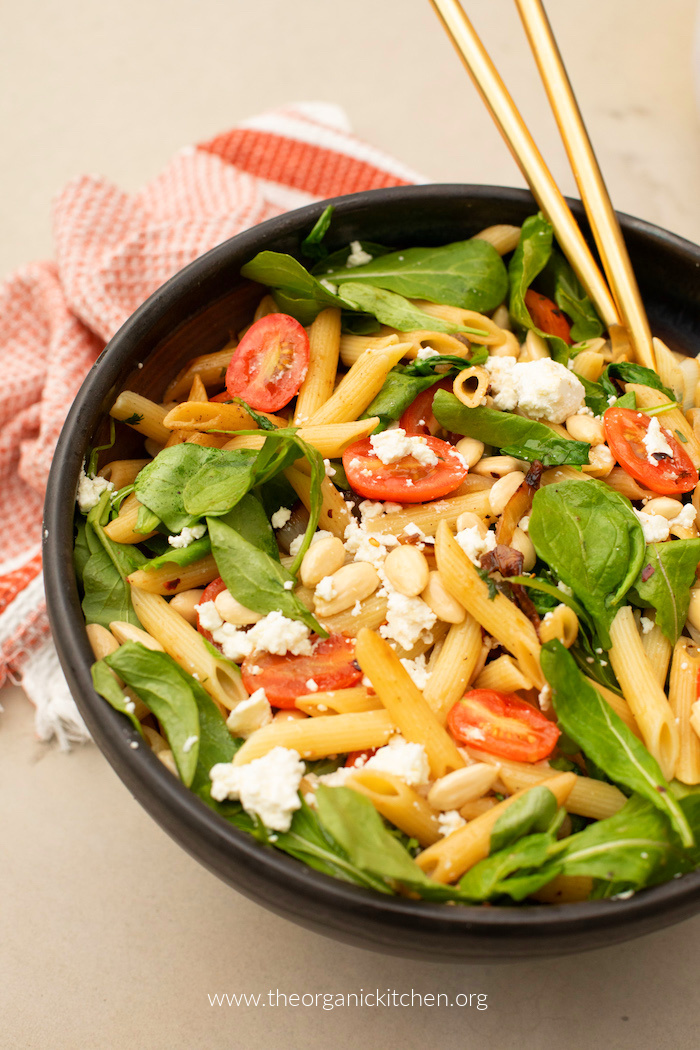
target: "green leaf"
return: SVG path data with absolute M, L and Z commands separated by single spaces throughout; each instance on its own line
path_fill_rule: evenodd
M 328 250 L 321 244 L 330 225 L 334 209 L 333 205 L 328 205 L 321 214 L 309 234 L 305 237 L 300 246 L 301 252 L 304 256 L 313 260 L 322 259 L 328 255 Z
M 77 522 L 77 529 L 74 547 L 73 558 L 74 568 L 78 579 L 82 581 L 83 573 L 86 565 L 92 553 L 88 542 L 86 524 L 81 517 Z
M 656 621 L 668 640 L 673 644 L 678 640 L 686 622 L 690 598 L 690 588 L 694 584 L 696 568 L 700 562 L 700 539 L 688 539 L 662 543 L 647 545 L 641 569 L 634 582 L 629 597 L 643 608 L 650 606 L 656 609 Z
M 433 402 L 433 413 L 438 422 L 448 431 L 476 438 L 506 454 L 530 461 L 539 460 L 546 466 L 566 464 L 579 465 L 588 463 L 590 444 L 561 438 L 544 424 L 511 413 L 499 411 L 482 406 L 471 408 L 466 407 L 452 393 L 438 389 Z
M 569 348 L 561 338 L 549 335 L 536 327 L 525 304 L 524 297 L 531 284 L 548 263 L 552 252 L 553 231 L 551 224 L 539 213 L 526 219 L 522 226 L 519 242 L 509 264 L 508 275 L 510 292 L 509 309 L 511 317 L 522 329 L 534 331 L 546 341 L 553 359 L 563 364 L 567 364 L 569 357 Z
M 122 690 L 114 674 L 103 659 L 94 663 L 91 668 L 91 673 L 94 690 L 101 696 L 115 709 L 127 717 L 138 732 L 142 733 L 140 722 L 133 712 L 133 701 L 129 700 Z
M 198 519 L 184 508 L 183 491 L 190 478 L 206 463 L 223 455 L 221 450 L 188 443 L 182 443 L 162 450 L 151 463 L 146 465 L 137 476 L 134 490 L 138 501 L 155 513 L 171 533 L 180 533 L 185 526 L 192 526 Z
M 92 553 L 84 565 L 82 579 L 84 591 L 82 609 L 87 623 L 98 623 L 107 628 L 113 620 L 122 620 L 141 626 L 132 606 L 129 586 L 126 577 L 145 562 L 145 556 L 133 545 L 113 543 L 104 531 L 103 523 L 109 515 L 109 492 L 104 492 L 98 504 L 88 515 L 84 535 L 86 545 Z
M 151 650 L 136 642 L 126 642 L 104 660 L 137 694 L 158 720 L 169 742 L 181 779 L 186 786 L 190 786 L 193 780 L 199 752 L 200 724 L 197 704 L 191 688 L 180 672 L 174 660 L 165 653 Z
M 491 833 L 490 846 L 490 854 L 504 849 L 527 834 L 547 831 L 557 814 L 558 806 L 556 798 L 549 788 L 540 785 L 532 788 L 505 809 L 494 825 Z
M 464 896 L 476 902 L 482 902 L 506 895 L 520 901 L 554 877 L 549 866 L 541 875 L 535 877 L 529 876 L 527 880 L 509 880 L 508 876 L 519 870 L 540 868 L 547 861 L 555 840 L 551 834 L 542 833 L 528 836 L 492 854 L 472 867 L 459 881 L 459 889 Z
M 291 619 L 299 620 L 322 637 L 328 636 L 308 610 L 290 589 L 284 589 L 284 582 L 295 582 L 292 574 L 270 556 L 248 541 L 219 519 L 210 517 L 207 521 L 214 556 L 220 573 L 231 594 L 246 607 L 265 614 L 276 611 Z
M 428 315 L 413 305 L 409 300 L 398 294 L 373 285 L 349 280 L 341 286 L 344 301 L 359 310 L 372 314 L 383 324 L 388 325 L 402 332 L 423 329 L 449 333 L 468 332 L 475 333 L 477 329 L 472 329 Z M 352 275 L 357 271 L 351 270 Z
M 575 596 L 593 617 L 604 647 L 610 649 L 609 629 L 619 604 L 638 574 L 644 557 L 645 547 L 643 531 L 629 501 L 595 478 L 579 481 L 566 481 L 541 488 L 534 496 L 529 528 L 529 534 L 537 553 L 566 585 L 572 588 Z
M 257 425 L 260 430 L 265 431 L 274 431 L 278 429 L 274 423 L 264 415 L 254 410 L 246 401 L 239 397 L 234 397 L 229 401 L 224 403 L 233 403 L 237 404 L 247 412 Z
M 218 707 L 200 683 L 173 661 L 173 665 L 191 691 L 197 706 L 199 718 L 199 746 L 195 771 L 191 785 L 191 789 L 202 797 L 210 796 L 211 780 L 209 774 L 212 767 L 216 764 L 230 762 L 244 742 L 241 738 L 233 738 Z
M 160 518 L 145 506 L 141 505 L 138 512 L 136 524 L 133 531 L 140 533 L 145 534 L 155 531 L 160 524 Z
M 274 531 L 259 499 L 251 493 L 247 493 L 239 502 L 222 520 L 227 525 L 234 530 L 250 543 L 266 553 L 276 561 L 280 561 L 279 550 Z
M 541 667 L 552 689 L 552 701 L 560 726 L 613 782 L 621 785 L 645 797 L 668 817 L 686 847 L 694 844 L 693 836 L 683 813 L 656 761 L 602 697 L 585 679 L 577 667 L 572 656 L 557 639 L 543 645 L 541 653 Z
M 647 386 L 662 392 L 673 402 L 675 402 L 675 396 L 671 390 L 664 386 L 656 372 L 639 364 L 628 362 L 615 362 L 608 365 L 600 377 L 599 382 L 608 395 L 617 395 L 619 391 L 611 380 L 616 379 L 623 383 L 632 383 Z
M 114 418 L 109 417 L 109 439 L 106 444 L 92 448 L 87 458 L 86 473 L 89 477 L 95 477 L 97 470 L 97 465 L 100 452 L 110 449 L 114 446 L 116 434 L 115 422 Z M 140 422 L 141 416 L 135 421 Z M 125 422 L 130 422 L 134 420 L 128 420 Z
M 539 283 L 544 293 L 555 301 L 560 310 L 564 312 L 572 323 L 570 335 L 573 342 L 579 342 L 600 337 L 603 331 L 603 325 L 599 318 L 591 301 L 588 297 L 569 263 L 561 252 L 554 247 L 548 262 L 541 274 Z
M 167 564 L 171 564 L 183 567 L 203 558 L 211 552 L 210 538 L 206 535 L 184 547 L 176 548 L 171 546 L 163 553 L 145 562 L 141 567 L 145 572 L 160 568 Z
M 291 256 L 282 253 L 263 251 L 241 268 L 241 276 L 256 281 L 272 289 L 279 307 L 305 325 L 310 324 L 320 311 L 330 306 L 347 308 L 348 303 L 331 292 L 306 270 L 303 265 Z
M 502 303 L 507 293 L 507 277 L 504 264 L 495 249 L 485 241 L 476 238 L 439 247 L 401 249 L 376 257 L 369 263 L 349 269 L 343 265 L 325 267 L 328 279 L 341 285 L 340 294 L 346 296 L 345 281 L 365 282 L 408 298 L 422 299 L 481 312 L 490 311 Z
M 228 450 L 221 455 L 204 463 L 187 481 L 182 492 L 182 498 L 185 510 L 194 518 L 226 514 L 250 489 L 254 484 L 254 477 L 258 453 L 254 450 Z
M 388 830 L 370 800 L 349 788 L 343 787 L 327 787 L 321 784 L 315 793 L 320 820 L 357 868 L 383 880 L 400 883 L 418 892 L 423 898 L 436 900 L 447 899 L 454 895 L 453 891 L 428 878 L 401 844 Z

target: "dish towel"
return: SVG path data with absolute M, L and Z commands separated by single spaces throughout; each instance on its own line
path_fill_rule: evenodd
M 36 734 L 45 742 L 55 737 L 61 748 L 89 738 L 64 679 L 50 635 L 42 579 L 40 546 L 43 499 L 52 457 L 64 418 L 86 372 L 114 333 L 150 294 L 193 259 L 235 234 L 287 210 L 327 198 L 363 190 L 428 181 L 390 157 L 353 136 L 344 112 L 335 105 L 320 102 L 295 104 L 260 115 L 211 140 L 181 150 L 158 177 L 131 196 L 97 176 L 78 176 L 59 193 L 54 206 L 56 261 L 29 264 L 0 285 L 0 367 L 4 380 L 0 393 L 0 533 L 0 686 L 8 679 L 21 684 L 36 708 Z

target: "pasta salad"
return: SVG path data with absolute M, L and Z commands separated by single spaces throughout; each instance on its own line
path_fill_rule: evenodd
M 541 214 L 441 247 L 399 249 L 361 241 L 330 254 L 324 245 L 333 210 L 328 207 L 302 244 L 303 260 L 265 250 L 243 267 L 242 274 L 268 288 L 248 326 L 220 350 L 193 358 L 177 375 L 164 377 L 160 403 L 125 389 L 110 408 L 112 419 L 144 436 L 141 459 L 110 459 L 109 447 L 92 451 L 78 486 L 75 557 L 98 694 L 125 716 L 168 769 L 226 821 L 323 873 L 381 893 L 463 904 L 557 902 L 624 896 L 692 870 L 699 864 L 700 806 L 700 586 L 695 575 L 700 563 L 700 366 L 654 339 L 657 372 L 634 363 L 624 331 L 606 331 Z

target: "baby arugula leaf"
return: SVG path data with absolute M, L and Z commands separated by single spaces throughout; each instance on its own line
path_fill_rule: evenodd
M 541 488 L 534 496 L 529 531 L 536 552 L 573 591 L 575 596 L 594 618 L 604 648 L 610 649 L 609 629 L 619 604 L 636 578 L 644 559 L 645 543 L 642 529 L 629 501 L 595 478 L 579 481 L 566 481 Z
M 656 622 L 672 645 L 678 640 L 685 624 L 690 600 L 690 589 L 695 581 L 696 568 L 700 562 L 700 539 L 689 539 L 647 545 L 642 566 L 629 594 L 629 599 L 644 608 L 650 606 L 656 609 Z
M 458 885 L 462 895 L 476 903 L 508 895 L 518 902 L 551 880 L 562 869 L 556 864 L 546 864 L 556 840 L 552 834 L 540 833 L 526 836 L 500 849 L 475 865 L 463 876 Z M 524 878 L 511 879 L 507 877 L 518 871 L 533 872 Z M 542 869 L 535 873 L 531 869 Z
M 552 701 L 561 728 L 614 783 L 622 785 L 648 799 L 667 816 L 686 847 L 694 846 L 693 834 L 683 813 L 656 761 L 593 686 L 586 681 L 571 655 L 557 639 L 543 645 L 540 658 L 542 669 L 552 689 Z
M 342 294 L 345 301 L 359 310 L 373 315 L 383 324 L 391 326 L 401 332 L 424 329 L 452 334 L 462 332 L 482 336 L 486 333 L 437 318 L 425 313 L 400 294 L 369 284 L 348 280 L 342 287 Z M 353 274 L 355 270 L 347 272 Z
M 577 465 L 588 464 L 590 444 L 561 438 L 542 423 L 510 413 L 494 410 L 484 406 L 469 408 L 461 403 L 453 394 L 443 390 L 437 390 L 433 404 L 433 413 L 438 422 L 448 431 L 472 437 L 501 450 L 503 454 L 530 461 L 539 460 L 546 466 L 566 464 Z
M 180 777 L 186 786 L 191 786 L 197 764 L 200 734 L 200 722 L 197 704 L 189 684 L 179 671 L 173 659 L 165 653 L 151 650 L 137 642 L 126 642 L 113 653 L 105 657 L 105 661 L 137 694 L 158 720 L 170 744 Z
M 405 848 L 388 830 L 370 800 L 348 787 L 328 787 L 321 784 L 316 791 L 318 811 L 322 823 L 357 868 L 381 880 L 399 883 L 417 892 L 426 899 L 441 900 L 453 898 L 455 891 L 428 878 L 418 866 Z
M 106 663 L 104 659 L 94 662 L 91 668 L 91 673 L 94 690 L 101 696 L 116 710 L 125 715 L 129 719 L 136 730 L 143 735 L 140 722 L 134 713 L 133 702 L 128 699 L 121 688 L 114 673 Z
M 183 499 L 183 492 L 189 479 L 209 461 L 222 458 L 222 450 L 189 443 L 182 443 L 162 450 L 154 459 L 141 470 L 136 479 L 134 489 L 137 499 L 160 519 L 171 533 L 180 533 L 184 527 L 194 525 L 199 518 L 186 510 Z
M 509 311 L 512 318 L 522 329 L 533 331 L 547 341 L 552 359 L 566 365 L 569 358 L 569 348 L 561 338 L 550 335 L 536 327 L 525 304 L 524 297 L 531 284 L 549 262 L 552 250 L 553 230 L 551 224 L 539 213 L 526 219 L 522 226 L 519 242 L 509 263 L 508 274 L 510 292 L 509 303 Z
M 326 265 L 324 269 L 329 280 L 340 285 L 339 295 L 346 296 L 345 281 L 364 282 L 411 299 L 422 299 L 481 312 L 493 310 L 504 300 L 508 287 L 505 267 L 499 255 L 491 245 L 481 239 L 471 239 L 438 247 L 424 248 L 411 248 L 385 253 L 370 262 L 357 267 L 346 268 L 344 260 L 340 265 Z
M 228 589 L 235 598 L 249 609 L 265 614 L 276 611 L 291 619 L 300 621 L 323 638 L 329 634 L 320 625 L 291 589 L 285 589 L 284 583 L 296 583 L 293 575 L 265 552 L 247 540 L 220 519 L 208 517 L 207 522 L 214 556 L 219 571 Z
M 562 253 L 553 247 L 550 259 L 542 272 L 538 283 L 544 293 L 556 302 L 557 306 L 565 313 L 572 323 L 570 332 L 572 341 L 577 342 L 593 339 L 602 335 L 603 325 L 599 318 L 591 301 L 588 297 L 570 265 Z

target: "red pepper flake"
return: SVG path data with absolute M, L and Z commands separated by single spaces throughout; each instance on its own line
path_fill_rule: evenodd
M 165 582 L 165 588 L 168 590 L 175 590 L 180 582 L 180 578 L 176 578 L 176 579 Z

